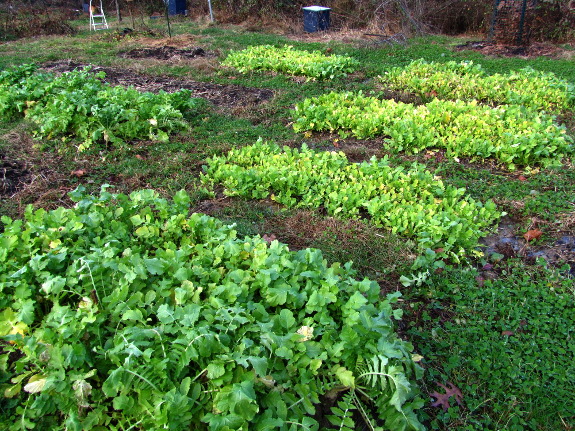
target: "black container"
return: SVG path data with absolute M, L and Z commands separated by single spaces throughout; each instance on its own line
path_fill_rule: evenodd
M 330 8 L 319 6 L 311 6 L 307 7 L 303 7 L 304 30 L 307 32 L 315 32 L 319 31 L 328 30 L 330 26 Z
M 168 6 L 168 11 L 169 15 L 185 14 L 187 9 L 186 4 L 186 0 L 167 0 Z

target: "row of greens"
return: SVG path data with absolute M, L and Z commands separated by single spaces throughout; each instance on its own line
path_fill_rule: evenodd
M 481 66 L 472 62 L 459 62 L 452 61 L 444 63 L 430 62 L 421 59 L 413 61 L 405 67 L 396 67 L 386 72 L 379 80 L 392 90 L 413 93 L 423 98 L 424 102 L 436 98 L 450 100 L 474 100 L 495 105 L 508 104 L 521 105 L 532 109 L 558 113 L 575 109 L 575 86 L 567 81 L 560 79 L 553 73 L 537 71 L 531 68 L 524 68 L 505 74 L 499 73 L 488 75 Z
M 393 307 L 400 294 L 391 294 L 382 300 L 377 282 L 355 280 L 349 264 L 328 266 L 317 248 L 291 252 L 285 245 L 255 237 L 238 239 L 233 229 L 210 217 L 198 214 L 188 215 L 190 197 L 180 191 L 170 203 L 151 190 L 133 192 L 130 196 L 108 193 L 104 185 L 100 196 L 88 196 L 78 189 L 70 195 L 76 202 L 75 209 L 26 210 L 25 221 L 3 217 L 4 232 L 0 234 L 0 386 L 3 396 L 0 428 L 8 430 L 42 429 L 95 430 L 159 429 L 260 430 L 313 430 L 324 429 L 353 430 L 357 418 L 391 430 L 423 429 L 413 410 L 423 406 L 412 383 L 422 374 L 411 356 L 412 345 L 397 338 L 393 323 L 402 313 Z
M 495 108 L 481 105 L 476 102 L 434 100 L 420 107 L 391 100 L 382 100 L 359 93 L 343 92 L 331 93 L 307 99 L 297 104 L 293 113 L 295 131 L 338 131 L 343 138 L 350 134 L 361 139 L 382 135 L 388 138 L 384 145 L 389 151 L 405 151 L 416 153 L 427 148 L 445 148 L 449 157 L 469 156 L 482 159 L 493 157 L 509 166 L 540 164 L 544 166 L 560 164 L 563 157 L 573 152 L 573 139 L 567 133 L 565 127 L 554 124 L 554 118 L 544 113 L 540 113 L 515 105 L 500 106 Z
M 231 52 L 223 62 L 224 66 L 232 67 L 243 73 L 256 70 L 272 71 L 294 75 L 306 76 L 315 79 L 331 79 L 344 76 L 355 71 L 359 66 L 359 62 L 351 57 L 338 55 L 327 56 L 319 51 L 308 51 L 295 49 L 291 46 L 276 47 L 269 45 L 251 46 L 241 51 Z
M 223 184 L 226 194 L 254 199 L 262 199 L 268 197 L 288 207 L 324 208 L 330 215 L 357 218 L 367 216 L 375 225 L 389 229 L 394 233 L 416 238 L 423 254 L 418 258 L 416 266 L 428 265 L 430 259 L 447 258 L 456 260 L 470 254 L 477 244 L 478 240 L 500 215 L 492 201 L 483 204 L 465 196 L 465 190 L 446 186 L 421 165 L 415 164 L 408 169 L 390 166 L 386 159 L 375 159 L 360 164 L 350 163 L 342 152 L 315 152 L 304 146 L 301 150 L 267 144 L 261 141 L 254 145 L 233 150 L 224 156 L 216 156 L 208 160 L 204 182 Z M 436 265 L 443 263 L 436 260 Z
M 189 91 L 185 90 L 170 94 L 163 92 L 156 94 L 138 91 L 132 88 L 114 87 L 102 82 L 103 73 L 93 74 L 87 69 L 63 73 L 60 77 L 53 74 L 38 71 L 35 65 L 24 65 L 7 69 L 0 72 L 0 116 L 7 120 L 23 115 L 36 125 L 35 134 L 41 138 L 54 139 L 58 138 L 65 142 L 71 141 L 80 142 L 78 149 L 83 151 L 95 143 L 121 145 L 130 140 L 145 139 L 167 141 L 170 133 L 185 130 L 188 125 L 186 121 L 202 109 L 204 102 L 200 99 L 191 99 Z

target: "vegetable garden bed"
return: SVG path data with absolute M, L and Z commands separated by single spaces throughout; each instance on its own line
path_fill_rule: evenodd
M 315 68 L 315 78 L 293 79 L 298 70 L 242 71 L 215 61 L 156 61 L 120 58 L 120 53 L 164 45 L 174 40 L 81 33 L 74 37 L 39 38 L 0 45 L 0 73 L 33 61 L 59 73 L 90 63 L 108 76 L 96 79 L 92 73 L 22 75 L 22 82 L 6 84 L 0 107 L 13 115 L 0 118 L 0 186 L 23 166 L 27 171 L 14 194 L 0 194 L 0 227 L 0 358 L 1 427 L 12 430 L 39 429 L 253 429 L 424 429 L 450 430 L 517 429 L 566 430 L 575 425 L 572 401 L 575 356 L 568 337 L 573 326 L 573 253 L 575 188 L 571 112 L 561 112 L 564 128 L 551 116 L 523 106 L 492 108 L 509 99 L 452 102 L 428 99 L 467 97 L 478 91 L 456 73 L 437 89 L 427 89 L 422 77 L 417 88 L 386 89 L 377 77 L 411 68 L 412 60 L 446 71 L 463 67 L 460 60 L 473 58 L 475 75 L 500 84 L 502 77 L 523 75 L 530 85 L 554 72 L 553 89 L 531 92 L 554 109 L 567 100 L 558 94 L 575 82 L 575 66 L 568 60 L 491 59 L 450 50 L 452 39 L 431 38 L 378 48 L 332 41 L 311 34 L 302 42 L 237 27 L 197 26 L 184 19 L 172 22 L 172 32 L 183 35 L 180 46 L 200 46 L 223 57 L 253 47 L 294 45 L 284 57 L 300 70 L 311 57 L 354 59 L 343 72 L 331 66 Z M 123 114 L 145 111 L 128 125 L 146 124 L 142 135 L 124 137 L 118 146 L 103 136 L 87 151 L 77 152 L 87 135 L 71 125 L 100 126 L 83 116 L 95 105 L 80 82 L 108 98 L 134 97 L 111 115 L 110 127 L 126 124 Z M 191 89 L 191 95 L 208 99 L 179 127 L 149 134 L 158 118 L 144 116 L 151 104 L 166 111 L 179 95 L 144 95 L 120 87 L 111 92 L 100 80 L 146 91 Z M 493 231 L 502 211 L 508 213 L 499 232 Z M 387 94 L 415 105 L 379 100 Z M 201 214 L 190 214 L 190 208 L 219 216 L 222 222 Z M 214 189 L 201 182 L 201 165 L 207 176 Z M 297 251 L 291 251 L 277 239 L 289 242 Z M 464 93 L 447 92 L 461 84 Z M 309 120 L 298 118 L 304 106 Z M 422 272 L 412 273 L 415 259 Z M 521 72 L 528 65 L 538 72 Z

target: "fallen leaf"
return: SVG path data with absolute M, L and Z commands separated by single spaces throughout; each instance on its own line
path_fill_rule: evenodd
M 81 169 L 73 171 L 70 174 L 71 176 L 80 177 L 84 176 L 86 173 L 86 171 Z
M 525 240 L 529 242 L 529 241 L 534 240 L 542 236 L 543 232 L 538 229 L 533 229 L 528 231 L 523 235 L 525 239 Z
M 449 398 L 453 396 L 456 402 L 460 406 L 462 406 L 463 396 L 459 388 L 458 388 L 450 382 L 446 382 L 447 386 L 440 383 L 437 385 L 441 387 L 447 391 L 443 394 L 436 391 L 432 392 L 430 396 L 436 399 L 431 405 L 434 407 L 438 407 L 441 406 L 446 412 L 450 407 Z
M 506 336 L 510 336 L 514 335 L 514 332 L 512 331 L 502 331 L 501 335 Z

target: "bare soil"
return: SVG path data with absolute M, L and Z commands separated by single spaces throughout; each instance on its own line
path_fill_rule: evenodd
M 8 198 L 20 187 L 22 183 L 25 183 L 28 176 L 29 176 L 29 172 L 24 163 L 17 160 L 12 160 L 0 150 L 0 198 Z
M 186 48 L 182 49 L 171 46 L 160 46 L 162 47 L 139 48 L 120 53 L 119 56 L 123 58 L 139 59 L 148 58 L 171 61 L 177 61 L 181 59 L 186 59 L 209 56 L 214 57 L 218 55 L 213 52 L 206 52 L 203 48 L 199 47 Z
M 565 59 L 572 58 L 575 54 L 575 52 L 567 50 L 551 43 L 536 43 L 526 46 L 518 46 L 500 45 L 486 41 L 470 41 L 455 47 L 457 51 L 466 50 L 473 50 L 489 56 L 510 57 L 533 58 L 542 56 L 557 59 Z
M 46 209 L 53 209 L 59 206 L 69 207 L 71 203 L 66 194 L 75 187 L 70 183 L 70 174 L 62 172 L 60 157 L 51 153 L 44 153 L 34 147 L 36 143 L 25 130 L 17 129 L 1 137 L 11 145 L 0 148 L 0 201 L 9 201 L 14 203 L 16 213 L 20 215 L 27 204 L 32 204 L 36 207 L 42 207 Z
M 193 81 L 180 78 L 175 78 L 164 76 L 153 76 L 141 74 L 129 69 L 84 64 L 71 61 L 60 61 L 43 64 L 43 70 L 59 73 L 71 71 L 79 68 L 92 67 L 92 72 L 96 73 L 101 71 L 106 74 L 105 81 L 112 85 L 131 86 L 140 91 L 159 92 L 159 91 L 174 92 L 184 89 L 190 90 L 193 97 L 205 98 L 216 106 L 228 108 L 240 107 L 248 105 L 252 106 L 261 104 L 272 99 L 274 95 L 272 90 L 245 87 L 236 85 L 226 85 Z

